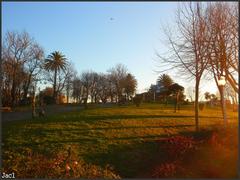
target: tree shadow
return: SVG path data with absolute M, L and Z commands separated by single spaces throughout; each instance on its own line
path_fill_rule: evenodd
M 170 137 L 164 133 L 163 135 L 147 136 L 141 137 L 141 136 L 122 138 L 114 138 L 114 140 L 121 140 L 121 144 L 117 142 L 110 144 L 104 152 L 97 151 L 93 153 L 87 153 L 83 155 L 83 159 L 88 162 L 104 167 L 104 166 L 109 165 L 113 167 L 115 172 L 119 174 L 123 178 L 145 178 L 141 176 L 146 173 L 150 175 L 153 168 L 156 164 L 160 164 L 167 161 L 172 158 L 166 152 L 166 139 Z M 122 140 L 128 140 L 125 145 Z
M 109 145 L 105 152 L 98 152 L 90 154 L 90 153 L 84 155 L 83 157 L 86 161 L 103 167 L 107 165 L 111 165 L 118 174 L 123 178 L 146 178 L 142 176 L 148 174 L 147 178 L 151 178 L 151 172 L 155 166 L 168 161 L 173 157 L 169 157 L 169 153 L 166 152 L 166 139 L 170 138 L 165 134 L 157 136 L 145 136 L 145 138 L 141 137 L 131 137 L 125 138 L 129 140 L 132 139 L 131 143 L 127 144 L 117 144 Z M 192 137 L 196 140 L 200 140 L 210 136 L 212 132 L 209 128 L 209 130 L 203 130 L 199 132 L 191 131 L 182 131 L 177 135 Z M 122 140 L 124 138 L 117 138 Z
M 96 121 L 105 120 L 114 120 L 133 119 L 158 119 L 165 118 L 166 120 L 169 118 L 185 118 L 190 119 L 194 117 L 195 116 L 176 115 L 172 114 L 174 115 L 73 115 L 69 114 L 69 116 L 60 116 L 56 118 L 53 117 L 55 116 L 51 116 L 47 117 L 44 119 L 37 118 L 36 120 L 30 122 L 37 123 L 41 123 L 43 124 L 51 122 L 82 122 L 91 123 Z
M 151 128 L 155 129 L 168 128 L 182 128 L 189 127 L 193 127 L 196 125 L 187 124 L 183 124 L 181 125 L 162 125 L 156 126 L 158 125 L 152 126 L 125 126 L 109 127 L 104 127 L 88 128 L 65 128 L 61 130 L 51 129 L 42 129 L 41 132 L 47 132 L 52 133 L 62 131 L 68 131 L 73 132 L 75 131 L 79 133 L 91 131 L 95 131 L 108 130 L 115 130 L 132 129 L 146 129 Z
M 166 161 L 168 157 L 165 155 L 164 150 L 159 144 L 160 143 L 155 141 L 152 140 L 148 141 L 139 142 L 135 141 L 130 144 L 123 144 L 119 145 L 117 144 L 109 145 L 106 152 L 98 153 L 87 154 L 83 156 L 84 160 L 91 163 L 96 164 L 103 167 L 109 165 L 113 167 L 115 172 L 120 175 L 121 178 L 135 178 L 139 176 L 141 172 L 149 171 L 156 162 Z

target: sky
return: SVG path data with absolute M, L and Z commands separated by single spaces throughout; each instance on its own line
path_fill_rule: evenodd
M 165 38 L 161 28 L 167 24 L 174 28 L 175 18 L 175 11 L 179 2 L 2 2 L 2 37 L 8 31 L 17 31 L 19 32 L 26 31 L 44 48 L 46 56 L 54 51 L 61 51 L 72 63 L 79 74 L 83 71 L 88 70 L 92 70 L 98 72 L 105 72 L 110 68 L 119 63 L 123 63 L 136 78 L 138 82 L 138 87 L 137 92 L 142 92 L 149 88 L 151 84 L 155 84 L 158 76 L 155 70 L 162 70 L 158 68 L 156 52 L 163 53 L 167 51 L 166 47 L 163 42 Z M 190 87 L 194 87 L 194 82 L 190 82 L 179 76 L 177 70 L 172 70 L 168 73 L 173 80 L 186 88 Z M 203 92 L 208 91 L 215 94 L 216 90 L 215 82 L 205 81 L 200 89 Z

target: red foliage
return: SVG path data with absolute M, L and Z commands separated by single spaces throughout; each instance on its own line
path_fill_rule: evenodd
M 187 152 L 191 150 L 196 148 L 196 143 L 193 139 L 192 137 L 176 136 L 174 137 L 168 138 L 166 141 L 166 151 L 168 155 L 171 159 L 181 159 L 181 156 Z
M 119 179 L 120 177 L 114 173 L 111 167 L 107 166 L 103 168 L 95 165 L 89 164 L 80 159 L 73 153 L 69 151 L 66 154 L 66 151 L 58 152 L 48 157 L 48 156 L 37 153 L 34 153 L 31 149 L 27 149 L 27 152 L 23 152 L 22 154 L 14 154 L 11 152 L 5 152 L 5 157 L 3 161 L 3 172 L 14 172 L 17 178 L 104 178 Z
M 181 162 L 185 155 L 192 150 L 196 149 L 196 145 L 197 143 L 192 137 L 178 136 L 174 136 L 176 137 L 167 138 L 164 143 L 165 152 L 167 157 L 168 157 L 167 162 L 165 162 L 159 165 L 155 168 L 154 169 L 152 173 L 152 177 L 158 178 L 175 177 L 177 173 L 182 172 L 186 173 L 184 168 L 182 167 Z
M 169 177 L 174 177 L 175 173 L 176 175 L 177 169 L 177 164 L 174 162 L 167 162 L 169 163 L 164 163 L 156 167 L 153 172 L 152 177 L 156 178 Z

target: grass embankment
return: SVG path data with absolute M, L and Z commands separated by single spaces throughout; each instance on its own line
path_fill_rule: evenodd
M 23 163 L 28 163 L 27 166 L 32 174 L 28 172 L 28 177 L 41 176 L 35 172 L 37 164 L 30 164 L 34 161 L 40 161 L 44 162 L 50 159 L 53 164 L 57 160 L 61 165 L 57 165 L 58 173 L 49 173 L 48 177 L 70 177 L 71 175 L 75 177 L 104 177 L 117 178 L 118 176 L 127 178 L 136 177 L 182 177 L 186 176 L 191 177 L 226 177 L 235 176 L 235 169 L 230 172 L 222 173 L 205 172 L 201 166 L 205 163 L 209 166 L 214 167 L 214 165 L 209 165 L 210 155 L 214 150 L 215 145 L 211 145 L 212 133 L 214 128 L 222 124 L 222 118 L 220 108 L 206 109 L 200 112 L 200 133 L 194 134 L 195 129 L 194 114 L 192 108 L 185 106 L 180 112 L 174 113 L 172 107 L 168 108 L 157 104 L 145 104 L 138 108 L 132 105 L 125 107 L 119 107 L 91 108 L 77 112 L 71 112 L 47 117 L 43 119 L 28 120 L 19 122 L 9 122 L 3 124 L 3 164 L 4 169 L 16 171 L 16 176 L 22 177 L 26 177 L 26 169 L 20 172 L 17 168 Z M 180 155 L 181 162 L 178 157 L 170 162 L 171 157 L 170 150 L 165 151 L 168 144 L 162 142 L 169 138 L 178 135 L 189 137 L 194 135 L 198 137 L 202 137 L 206 139 L 199 141 L 197 150 L 192 151 L 192 146 L 190 141 L 190 148 L 184 146 L 189 140 L 185 143 L 180 143 L 177 141 L 186 141 L 177 139 L 175 144 L 169 149 L 182 148 L 183 144 L 184 153 Z M 237 163 L 236 152 L 236 140 L 232 146 L 228 144 L 222 145 L 222 149 L 220 153 L 225 153 L 230 152 L 235 154 L 230 157 L 221 158 L 215 157 L 220 170 L 224 163 Z M 228 111 L 229 126 L 235 133 L 232 139 L 237 139 L 237 112 Z M 67 151 L 70 146 L 75 158 L 66 160 L 59 159 L 59 154 L 63 154 Z M 82 166 L 74 169 L 73 163 L 77 160 Z M 175 167 L 178 164 L 186 170 L 182 171 Z M 71 173 L 68 172 L 66 164 L 71 167 Z M 220 137 L 222 133 L 218 130 L 215 134 Z M 192 171 L 187 173 L 189 163 Z M 85 166 L 85 173 L 79 174 Z M 50 166 L 48 163 L 42 166 Z M 200 162 L 196 161 L 199 159 L 203 160 Z M 60 171 L 62 167 L 65 171 Z M 227 145 L 231 146 L 226 149 Z

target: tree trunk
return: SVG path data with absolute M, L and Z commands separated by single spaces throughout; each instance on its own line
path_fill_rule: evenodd
M 230 73 L 228 71 L 224 71 L 226 72 L 226 76 L 225 76 L 227 80 L 231 85 L 231 86 L 234 90 L 237 94 L 239 92 L 238 85 L 239 84 L 235 81 L 236 80 L 232 78 Z
M 15 105 L 15 100 L 16 96 L 15 92 L 16 90 L 15 77 L 13 77 L 13 80 L 11 92 L 11 107 L 14 107 Z
M 25 105 L 27 101 L 28 88 L 26 87 L 25 87 L 23 89 L 24 93 L 23 91 L 23 99 Z
M 56 100 L 58 99 L 56 99 L 57 95 L 56 92 L 56 88 L 57 74 L 57 69 L 55 69 L 54 74 L 54 78 L 53 91 L 53 96 L 55 104 L 56 104 Z
M 113 97 L 112 92 L 110 96 L 111 100 L 111 103 L 113 103 Z
M 88 109 L 88 105 L 87 104 L 89 93 L 88 94 L 89 90 L 87 89 L 86 97 L 84 99 L 84 105 L 85 109 Z
M 168 96 L 164 95 L 165 106 L 169 105 L 168 104 L 167 97 Z
M 12 80 L 13 78 L 12 82 L 11 97 L 11 107 L 14 107 L 15 106 L 16 96 L 16 79 L 15 81 L 16 77 L 16 66 L 13 65 L 13 75 Z
M 179 92 L 176 93 L 175 106 L 175 112 L 174 110 L 175 114 L 177 111 L 177 107 L 179 111 L 179 101 L 178 103 L 179 99 Z
M 176 113 L 177 107 L 177 102 L 175 98 L 174 109 L 175 114 Z
M 69 102 L 69 94 L 67 94 L 67 105 Z
M 67 88 L 67 105 L 69 102 L 69 88 Z
M 199 129 L 199 81 L 200 80 L 196 79 L 195 90 L 195 122 L 196 130 L 198 133 Z
M 24 92 L 23 96 L 24 104 L 26 104 L 27 100 L 27 96 L 30 84 L 31 80 L 31 75 L 29 75 L 28 78 L 27 82 L 24 88 Z
M 220 97 L 221 105 L 222 112 L 224 123 L 225 127 L 227 123 L 226 112 L 226 105 L 224 95 L 224 86 L 219 86 Z
M 33 86 L 33 90 L 32 99 L 32 118 L 35 118 L 36 116 L 36 107 L 35 104 L 36 106 L 35 102 L 36 104 L 35 99 L 36 101 L 35 96 L 35 86 Z
M 87 99 L 89 98 L 84 98 L 84 108 L 87 109 L 88 108 L 87 103 Z
M 97 94 L 96 95 L 95 93 L 94 98 L 95 103 L 98 103 Z

